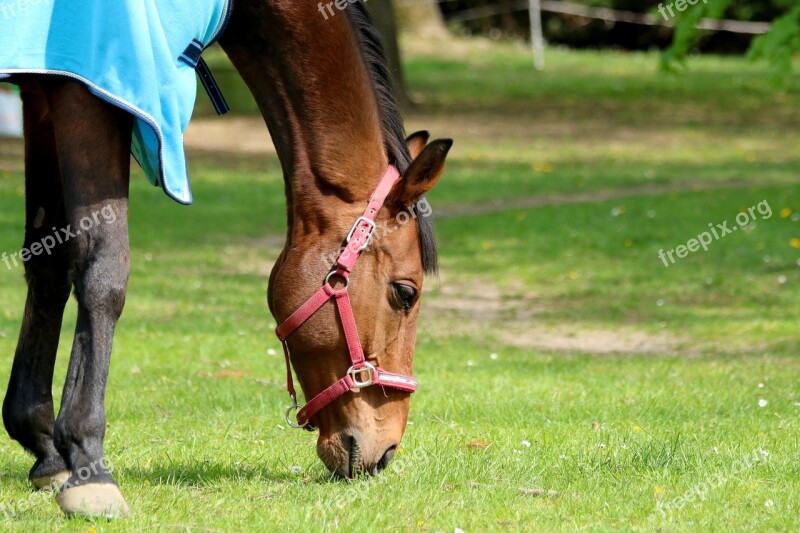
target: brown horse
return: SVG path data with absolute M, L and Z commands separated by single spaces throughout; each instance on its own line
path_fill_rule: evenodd
M 338 249 L 389 165 L 393 165 L 402 173 L 376 217 L 377 226 L 388 227 L 363 255 L 351 276 L 350 301 L 366 361 L 390 372 L 411 374 L 423 273 L 436 269 L 436 253 L 430 221 L 419 215 L 413 224 L 396 224 L 400 214 L 413 207 L 439 179 L 452 141 L 427 142 L 427 133 L 418 133 L 406 140 L 380 43 L 363 2 L 350 3 L 344 11 L 322 17 L 316 3 L 291 0 L 237 0 L 229 25 L 220 42 L 255 97 L 276 146 L 284 170 L 288 225 L 286 244 L 270 276 L 268 300 L 273 315 L 282 322 L 319 289 L 331 267 L 322 259 Z M 103 224 L 25 262 L 28 296 L 2 417 L 9 434 L 37 458 L 29 477 L 39 488 L 54 480 L 64 484 L 56 499 L 67 514 L 122 516 L 129 510 L 102 457 L 106 423 L 104 399 L 114 329 L 124 305 L 130 263 L 127 221 L 132 116 L 96 98 L 80 82 L 37 76 L 20 76 L 13 80 L 21 87 L 24 102 L 26 207 L 25 248 L 40 241 L 54 228 L 77 227 L 80 221 L 109 205 L 118 216 L 115 224 Z M 387 464 L 403 436 L 409 409 L 409 393 L 380 387 L 369 387 L 344 393 L 314 415 L 310 422 L 320 430 L 317 452 L 328 468 L 343 476 L 380 472 Z M 343 324 L 329 301 L 286 341 L 305 396 L 309 399 L 340 379 L 350 365 Z M 51 390 L 54 364 L 64 308 L 73 288 L 78 302 L 78 320 L 60 411 L 55 419 Z

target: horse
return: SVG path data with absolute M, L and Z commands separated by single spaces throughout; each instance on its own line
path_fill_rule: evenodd
M 285 349 L 292 413 L 298 409 L 296 426 L 320 430 L 315 451 L 329 470 L 344 478 L 379 474 L 393 457 L 405 431 L 413 389 L 412 367 L 424 275 L 437 271 L 437 253 L 431 220 L 412 212 L 441 177 L 452 140 L 430 141 L 425 131 L 406 138 L 385 55 L 364 3 L 356 0 L 323 16 L 315 3 L 286 0 L 237 0 L 219 42 L 255 98 L 276 147 L 284 175 L 288 225 L 285 244 L 269 276 L 267 299 Z M 66 515 L 124 517 L 130 510 L 105 460 L 103 444 L 106 427 L 104 400 L 115 326 L 124 308 L 129 273 L 128 206 L 132 120 L 130 113 L 95 96 L 84 84 L 70 79 L 23 74 L 12 79 L 21 89 L 24 111 L 26 248 L 42 240 L 52 227 L 67 228 L 109 206 L 118 217 L 114 224 L 101 224 L 26 262 L 27 300 L 2 415 L 8 434 L 36 458 L 28 478 L 38 488 L 58 482 L 57 502 Z M 52 394 L 53 372 L 64 308 L 73 290 L 78 306 L 77 324 L 60 409 L 55 418 Z M 292 381 L 293 367 L 309 405 L 298 407 Z M 334 268 L 320 258 L 340 250 Z

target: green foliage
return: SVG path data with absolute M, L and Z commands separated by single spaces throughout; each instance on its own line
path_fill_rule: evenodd
M 792 71 L 792 58 L 795 53 L 800 52 L 800 5 L 786 4 L 784 14 L 775 19 L 769 32 L 754 39 L 747 57 L 756 60 L 766 60 L 780 75 L 785 75 Z M 735 0 L 709 0 L 708 3 L 699 4 L 681 13 L 676 17 L 675 32 L 672 45 L 662 54 L 662 66 L 669 70 L 682 63 L 685 58 L 697 45 L 703 32 L 696 27 L 702 18 L 721 19 L 731 7 Z M 735 14 L 752 15 L 754 11 L 744 9 L 736 5 Z
M 800 5 L 793 8 L 786 14 L 775 21 L 770 32 L 757 38 L 753 43 L 748 56 L 753 59 L 764 59 L 772 64 L 782 73 L 790 73 L 792 66 L 792 56 L 800 50 Z
M 678 14 L 675 23 L 675 32 L 672 45 L 662 54 L 662 65 L 668 69 L 672 69 L 676 64 L 681 63 L 697 44 L 701 35 L 701 31 L 697 29 L 697 24 L 704 18 L 720 18 L 730 6 L 734 0 L 710 0 L 706 3 L 700 3 Z

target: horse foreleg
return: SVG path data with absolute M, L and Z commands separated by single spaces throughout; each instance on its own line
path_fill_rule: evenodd
M 3 419 L 9 435 L 36 456 L 36 461 L 28 476 L 38 489 L 62 483 L 69 474 L 65 462 L 53 444 L 54 417 L 52 391 L 53 372 L 65 304 L 69 297 L 71 284 L 68 279 L 67 248 L 59 245 L 51 229 L 64 227 L 66 219 L 62 189 L 52 125 L 45 96 L 35 82 L 22 85 L 25 123 L 25 146 L 26 216 L 24 249 L 39 251 L 24 263 L 28 292 L 20 335 L 7 392 L 3 406 Z M 9 264 L 21 265 L 22 260 L 16 255 Z
M 129 509 L 104 459 L 103 446 L 106 424 L 104 401 L 114 330 L 124 306 L 130 264 L 127 221 L 132 119 L 130 115 L 95 98 L 84 86 L 69 81 L 52 85 L 49 95 L 66 207 L 67 230 L 64 234 L 70 245 L 71 274 L 78 306 L 76 330 L 59 414 L 55 424 L 54 441 L 72 473 L 57 496 L 57 501 L 65 513 L 108 517 L 128 515 Z

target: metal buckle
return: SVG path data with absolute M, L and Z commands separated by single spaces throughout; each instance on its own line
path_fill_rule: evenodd
M 350 242 L 358 227 L 362 222 L 366 222 L 370 227 L 369 231 L 365 235 L 365 239 L 363 243 L 358 250 L 360 252 L 364 250 L 368 245 L 372 234 L 377 227 L 376 223 L 368 218 L 361 216 L 355 222 L 353 226 L 347 236 L 346 241 L 348 243 Z
M 376 368 L 368 362 L 364 362 L 365 366 L 357 369 L 353 365 L 348 369 L 347 373 L 351 378 L 353 382 L 353 389 L 360 389 L 373 385 L 374 375 Z M 358 379 L 366 372 L 367 374 L 367 379 L 363 380 Z
M 286 410 L 285 419 L 288 425 L 293 428 L 298 429 L 306 429 L 309 425 L 309 421 L 302 425 L 296 423 L 296 417 L 291 417 L 293 411 L 299 411 L 303 407 L 297 404 L 296 398 L 292 397 L 293 404 Z

